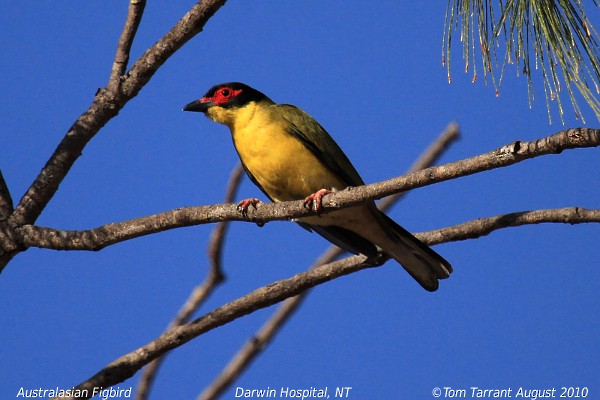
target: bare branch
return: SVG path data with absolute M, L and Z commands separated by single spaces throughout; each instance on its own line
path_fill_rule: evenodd
M 556 154 L 568 149 L 600 146 L 600 130 L 578 128 L 562 131 L 550 136 L 530 142 L 518 141 L 495 150 L 478 156 L 429 168 L 384 181 L 341 191 L 323 197 L 324 212 L 355 205 L 408 190 L 497 168 L 509 166 L 527 159 L 549 154 Z M 137 237 L 175 228 L 231 220 L 247 220 L 238 212 L 235 204 L 220 204 L 208 206 L 187 207 L 127 221 L 109 224 L 92 230 L 70 231 L 28 225 L 18 228 L 21 244 L 26 247 L 38 247 L 62 250 L 98 250 L 110 245 Z M 260 223 L 314 215 L 314 211 L 305 207 L 302 200 L 274 204 L 260 203 L 257 208 L 248 210 L 248 220 Z
M 310 292 L 310 289 L 300 294 L 286 299 L 273 315 L 263 325 L 256 334 L 251 337 L 235 355 L 221 372 L 210 385 L 205 388 L 202 393 L 198 396 L 197 400 L 206 400 L 215 399 L 225 391 L 241 374 L 250 364 L 266 347 L 299 307 Z M 332 262 L 345 252 L 337 246 L 330 246 L 316 261 L 309 270 Z
M 256 334 L 252 336 L 234 356 L 210 385 L 206 387 L 198 397 L 198 400 L 206 400 L 215 399 L 225 391 L 266 347 L 299 307 L 310 291 L 308 290 L 301 294 L 285 300 L 273 315 L 263 325 Z M 439 158 L 459 136 L 459 129 L 457 124 L 451 123 L 444 131 L 419 157 L 408 171 L 415 171 L 426 168 L 434 164 Z M 337 246 L 330 246 L 315 262 L 311 268 L 332 262 L 345 252 Z M 402 192 L 386 198 L 378 206 L 383 210 L 389 208 L 403 197 L 408 192 Z
M 207 332 L 260 309 L 273 305 L 287 298 L 295 296 L 313 287 L 343 276 L 368 268 L 382 266 L 387 258 L 381 257 L 376 260 L 367 260 L 362 256 L 352 256 L 332 263 L 319 266 L 290 278 L 278 281 L 263 287 L 218 308 L 187 324 L 178 326 L 164 333 L 156 339 L 140 348 L 117 359 L 86 381 L 74 388 L 88 391 L 88 395 L 80 398 L 89 398 L 94 387 L 108 387 L 119 383 L 129 378 L 145 365 L 161 355 L 182 345 Z M 456 236 L 456 240 L 484 236 L 494 230 L 534 223 L 553 222 L 574 224 L 579 223 L 600 222 L 600 209 L 590 210 L 577 207 L 572 208 L 521 212 L 472 221 L 458 226 L 465 226 L 473 230 Z M 441 235 L 451 235 L 456 226 L 445 229 L 421 233 L 416 235 L 420 240 L 429 245 L 440 242 Z M 65 398 L 75 400 L 74 396 Z M 449 238 L 445 236 L 443 241 Z
M 130 0 L 126 21 L 120 38 L 118 44 L 112 68 L 108 86 L 111 91 L 115 93 L 119 91 L 120 82 L 126 70 L 129 61 L 130 53 L 134 38 L 142 18 L 143 12 L 146 4 L 146 0 Z
M 225 221 L 217 224 L 211 235 L 208 252 L 211 267 L 205 280 L 199 285 L 194 288 L 187 300 L 168 327 L 167 331 L 188 321 L 194 313 L 204 302 L 219 284 L 223 282 L 225 278 L 222 268 L 221 262 L 222 256 L 222 250 L 229 222 Z M 148 398 L 152 384 L 155 378 L 159 368 L 164 359 L 165 355 L 162 355 L 150 363 L 143 371 L 137 386 L 136 396 L 136 400 L 144 400 Z M 225 202 L 232 202 L 235 198 L 238 189 L 243 176 L 243 169 L 240 163 L 234 169 L 231 174 L 226 192 Z
M 212 272 L 222 280 L 224 279 L 221 262 L 222 260 L 222 253 L 225 237 L 229 223 L 228 221 L 218 223 L 213 231 L 210 240 L 208 250 L 208 254 L 211 265 Z M 230 203 L 234 201 L 240 184 L 243 177 L 244 171 L 241 163 L 239 163 L 232 172 L 229 181 L 228 186 L 226 191 L 225 202 Z
M 485 236 L 494 231 L 510 227 L 516 227 L 526 225 L 545 223 L 565 223 L 569 224 L 592 223 L 596 223 L 600 222 L 600 210 L 596 209 L 587 209 L 579 207 L 568 207 L 570 208 L 550 209 L 518 212 L 486 218 L 481 218 L 457 225 L 452 226 L 415 235 L 420 239 L 423 234 L 429 245 L 477 238 Z

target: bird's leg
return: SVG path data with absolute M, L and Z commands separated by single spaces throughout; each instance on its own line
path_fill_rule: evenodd
M 247 218 L 247 212 L 249 207 L 252 206 L 255 210 L 257 204 L 260 203 L 260 200 L 256 198 L 249 198 L 243 200 L 238 203 L 237 209 L 243 216 Z
M 326 195 L 333 193 L 333 191 L 323 188 L 305 198 L 304 203 L 305 207 L 312 207 L 313 210 L 319 214 L 320 214 L 323 208 L 322 202 L 322 198 Z

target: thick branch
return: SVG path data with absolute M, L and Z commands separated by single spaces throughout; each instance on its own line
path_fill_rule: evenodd
M 288 279 L 278 281 L 263 287 L 216 309 L 190 323 L 173 328 L 146 345 L 114 361 L 75 389 L 87 389 L 91 395 L 93 387 L 108 387 L 119 383 L 129 378 L 145 365 L 161 355 L 188 342 L 198 336 L 257 310 L 276 304 L 286 298 L 295 296 L 311 288 L 339 277 L 365 269 L 380 266 L 386 259 L 382 257 L 375 263 L 366 263 L 364 256 L 353 256 L 328 264 L 319 266 Z M 479 237 L 488 234 L 494 230 L 531 223 L 558 222 L 570 224 L 592 222 L 600 222 L 600 210 L 588 210 L 576 207 L 571 209 L 542 210 L 516 213 L 472 221 L 458 226 L 467 226 L 471 231 L 458 235 L 456 240 Z M 451 235 L 456 226 L 415 235 L 425 243 L 431 245 L 443 235 Z
M 353 205 L 423 186 L 497 168 L 509 166 L 524 160 L 548 154 L 556 154 L 568 149 L 600 146 L 600 130 L 579 128 L 566 130 L 532 142 L 515 142 L 488 153 L 462 160 L 418 171 L 385 181 L 341 191 L 324 197 L 323 204 L 326 212 Z M 110 245 L 137 237 L 175 228 L 231 220 L 245 220 L 234 204 L 220 204 L 208 206 L 187 207 L 127 221 L 109 224 L 95 229 L 82 231 L 65 231 L 29 225 L 19 228 L 22 246 L 37 247 L 65 250 L 98 250 Z M 305 208 L 303 200 L 275 204 L 263 203 L 259 204 L 256 210 L 248 209 L 248 216 L 251 221 L 261 223 L 276 220 L 286 220 L 315 214 L 312 210 Z

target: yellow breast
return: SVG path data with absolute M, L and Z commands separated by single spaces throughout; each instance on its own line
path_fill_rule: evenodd
M 268 106 L 252 103 L 236 111 L 237 115 L 230 127 L 236 149 L 243 163 L 265 192 L 275 201 L 299 200 L 323 188 L 334 190 L 340 190 L 346 186 L 342 180 L 336 176 L 310 151 L 295 137 L 288 132 L 286 122 Z

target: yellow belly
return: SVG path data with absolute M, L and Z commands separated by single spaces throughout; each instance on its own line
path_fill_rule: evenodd
M 275 201 L 286 201 L 303 199 L 309 195 L 323 188 L 331 190 L 339 190 L 346 187 L 345 183 L 325 167 L 323 163 L 298 140 L 288 133 L 277 123 L 255 115 L 252 119 L 252 123 L 241 126 L 237 126 L 232 129 L 233 140 L 237 151 L 243 163 L 266 193 Z

